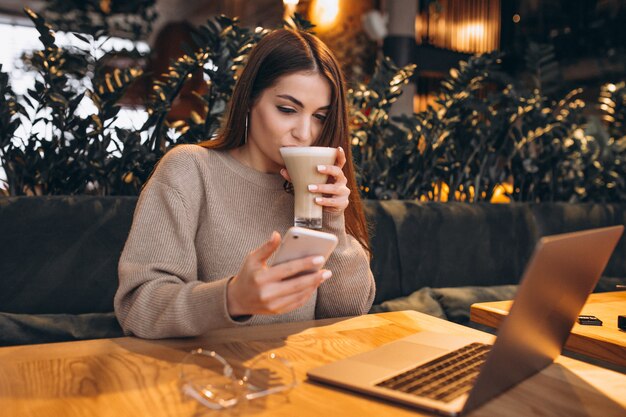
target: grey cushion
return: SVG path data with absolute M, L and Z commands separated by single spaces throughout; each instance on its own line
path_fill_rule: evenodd
M 0 346 L 5 346 L 38 343 L 44 343 L 102 338 L 121 337 L 123 333 L 113 312 L 108 313 L 95 313 L 74 315 L 66 314 L 22 314 L 0 313 Z
M 380 304 L 373 306 L 370 312 L 374 313 L 395 311 L 412 310 L 431 315 L 443 319 L 447 319 L 445 314 L 438 301 L 434 299 L 431 288 L 426 287 L 414 292 L 408 296 L 386 301 Z
M 496 301 L 513 299 L 518 287 L 517 285 L 505 285 L 501 286 L 481 287 L 472 286 L 449 288 L 438 288 L 432 290 L 433 298 L 437 300 L 450 321 L 462 324 L 468 324 L 470 320 L 470 306 L 475 303 Z

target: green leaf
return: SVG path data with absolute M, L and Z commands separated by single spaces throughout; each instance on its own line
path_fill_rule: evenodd
M 84 35 L 76 32 L 72 32 L 73 35 L 80 40 L 88 44 L 90 44 L 91 43 L 89 39 Z

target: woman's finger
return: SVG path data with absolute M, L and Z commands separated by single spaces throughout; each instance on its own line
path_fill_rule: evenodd
M 325 174 L 331 176 L 335 180 L 331 182 L 347 182 L 345 175 L 340 167 L 335 165 L 318 165 L 317 169 L 319 173 Z
M 271 294 L 272 298 L 281 298 L 305 291 L 313 291 L 323 282 L 331 277 L 332 275 L 331 271 L 327 270 L 321 270 L 281 281 L 272 284 L 272 288 L 267 291 Z
M 312 296 L 313 292 L 305 292 L 303 293 L 297 293 L 292 295 L 275 301 L 268 309 L 268 314 L 282 314 L 287 313 L 296 309 L 304 305 L 308 300 Z
M 320 197 L 315 197 L 315 203 L 321 206 L 331 209 L 336 209 L 336 211 L 341 211 L 348 207 L 349 203 L 349 198 L 346 196 L 338 198 Z
M 324 263 L 326 259 L 322 256 L 312 256 L 282 263 L 271 267 L 263 273 L 267 277 L 266 281 L 278 282 L 310 271 L 317 271 Z
M 291 182 L 292 182 L 289 174 L 286 168 L 284 168 L 280 170 L 281 177 L 282 176 L 286 181 Z
M 281 237 L 279 233 L 274 230 L 269 240 L 264 243 L 259 247 L 250 253 L 249 257 L 256 265 L 265 264 L 269 258 L 279 246 L 281 241 Z
M 331 184 L 327 184 L 311 185 L 307 188 L 310 192 L 332 196 L 346 196 L 350 194 L 350 189 L 344 184 L 335 183 Z
M 267 303 L 267 310 L 275 314 L 290 311 L 303 305 L 311 296 L 320 284 L 326 280 L 321 275 L 327 273 L 330 275 L 330 271 L 318 271 L 318 272 L 286 281 L 278 284 L 282 295 L 278 295 Z
M 339 167 L 339 168 L 343 168 L 347 160 L 345 153 L 345 152 L 341 146 L 338 147 L 337 157 L 335 165 Z

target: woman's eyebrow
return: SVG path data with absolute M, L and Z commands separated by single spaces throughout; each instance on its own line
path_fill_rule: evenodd
M 286 94 L 280 94 L 276 96 L 287 100 L 288 100 L 292 102 L 296 105 L 302 108 L 304 108 L 304 106 L 301 101 L 290 95 Z M 317 110 L 326 110 L 330 108 L 330 104 L 326 106 L 321 107 Z

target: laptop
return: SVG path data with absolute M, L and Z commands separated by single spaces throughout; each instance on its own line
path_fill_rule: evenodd
M 310 379 L 394 401 L 440 414 L 454 416 L 468 413 L 545 368 L 560 354 L 573 325 L 588 296 L 595 286 L 623 232 L 622 225 L 543 237 L 537 243 L 525 270 L 510 313 L 500 326 L 494 345 L 478 343 L 470 337 L 428 332 L 420 332 L 364 353 L 312 369 L 306 373 Z

